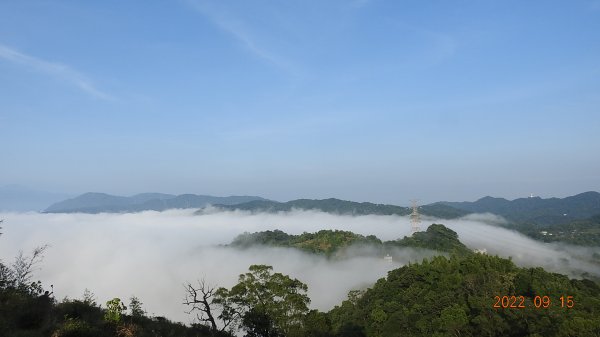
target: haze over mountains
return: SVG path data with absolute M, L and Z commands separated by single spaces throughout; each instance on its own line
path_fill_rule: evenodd
M 13 184 L 0 186 L 0 211 L 39 211 L 44 209 L 51 204 L 72 196 L 65 193 L 58 193 L 34 189 L 19 185 Z
M 239 210 L 255 212 L 286 212 L 294 209 L 319 211 L 338 214 L 363 215 L 408 215 L 412 210 L 408 207 L 393 205 L 349 201 L 332 198 L 319 200 L 307 199 L 299 199 L 286 202 L 278 202 L 255 196 L 233 196 L 223 197 L 189 194 L 176 195 L 159 193 L 143 193 L 128 197 L 118 196 L 101 193 L 86 193 L 76 197 L 52 204 L 44 211 L 50 213 L 93 213 L 136 212 L 149 210 L 160 211 L 171 209 L 203 208 L 210 205 L 226 210 Z M 487 196 L 474 202 L 438 202 L 421 206 L 420 211 L 423 215 L 447 219 L 457 218 L 472 213 L 492 213 L 503 217 L 513 223 L 529 223 L 541 225 L 549 225 L 567 223 L 577 220 L 586 219 L 600 214 L 600 193 L 591 191 L 564 198 L 551 198 L 545 199 L 538 197 L 523 198 L 512 200 Z M 205 211 L 199 209 L 198 214 Z

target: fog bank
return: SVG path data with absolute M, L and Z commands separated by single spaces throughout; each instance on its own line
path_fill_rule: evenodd
M 391 270 L 409 262 L 433 255 L 429 252 L 404 249 L 395 254 L 403 258 L 387 264 L 381 257 L 354 257 L 342 260 L 330 260 L 293 249 L 260 247 L 244 250 L 217 246 L 228 243 L 240 233 L 279 229 L 291 234 L 329 229 L 342 229 L 365 235 L 375 235 L 384 241 L 400 238 L 410 233 L 409 218 L 396 216 L 350 216 L 308 211 L 296 211 L 272 214 L 212 210 L 202 215 L 193 215 L 191 210 L 173 210 L 163 212 L 148 212 L 124 214 L 69 214 L 1 213 L 0 219 L 5 219 L 3 233 L 0 239 L 0 257 L 6 263 L 11 261 L 21 248 L 26 252 L 40 245 L 49 244 L 45 259 L 36 275 L 48 287 L 53 283 L 56 297 L 80 297 L 86 288 L 95 293 L 100 304 L 116 296 L 126 300 L 133 294 L 140 298 L 149 314 L 160 315 L 184 322 L 190 321 L 182 302 L 184 295 L 183 283 L 203 278 L 210 284 L 229 287 L 236 283 L 238 275 L 245 272 L 250 264 L 271 264 L 276 271 L 288 274 L 308 284 L 311 307 L 326 311 L 343 300 L 349 290 L 368 286 Z M 462 242 L 471 248 L 485 248 L 489 253 L 507 257 L 512 256 L 515 263 L 524 266 L 542 266 L 552 271 L 573 274 L 578 271 L 584 271 L 600 276 L 599 267 L 585 260 L 594 252 L 600 252 L 600 248 L 588 248 L 539 243 L 516 232 L 488 224 L 502 222 L 501 218 L 488 215 L 476 215 L 456 220 L 425 219 L 423 229 L 433 222 L 445 224 L 457 232 Z

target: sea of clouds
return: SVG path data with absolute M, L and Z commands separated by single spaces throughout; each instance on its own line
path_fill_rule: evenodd
M 34 275 L 48 288 L 52 283 L 56 299 L 81 297 L 87 287 L 94 293 L 100 304 L 116 296 L 126 300 L 133 295 L 140 298 L 149 314 L 189 323 L 193 318 L 184 312 L 188 309 L 182 304 L 185 294 L 183 284 L 201 279 L 212 285 L 230 287 L 236 283 L 238 275 L 245 272 L 251 264 L 265 264 L 273 266 L 275 270 L 299 279 L 308 285 L 312 308 L 328 310 L 345 299 L 349 290 L 368 287 L 388 272 L 409 262 L 432 256 L 432 251 L 405 249 L 395 252 L 396 259 L 391 263 L 384 261 L 381 256 L 363 256 L 354 253 L 345 259 L 331 259 L 302 252 L 294 249 L 261 247 L 243 250 L 222 246 L 241 233 L 279 229 L 291 234 L 329 229 L 347 230 L 364 235 L 375 235 L 384 241 L 401 238 L 410 233 L 410 221 L 407 217 L 370 215 L 366 216 L 338 215 L 312 211 L 296 211 L 276 213 L 260 213 L 207 209 L 200 215 L 194 215 L 194 210 L 179 210 L 118 214 L 76 214 L 0 213 L 0 219 L 5 219 L 0 240 L 0 259 L 9 264 L 21 249 L 26 254 L 36 247 L 49 244 L 44 259 Z M 600 253 L 600 248 L 587 248 L 558 244 L 544 244 L 502 227 L 503 219 L 489 214 L 477 214 L 454 220 L 423 219 L 423 228 L 432 223 L 442 223 L 457 232 L 461 241 L 473 249 L 486 249 L 488 253 L 511 258 L 519 266 L 541 266 L 551 271 L 577 276 L 583 271 L 600 277 L 600 267 L 590 261 L 591 254 Z

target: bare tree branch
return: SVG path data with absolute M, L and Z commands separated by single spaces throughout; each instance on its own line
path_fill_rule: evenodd
M 186 291 L 186 297 L 183 303 L 189 306 L 191 305 L 191 309 L 186 313 L 190 314 L 195 311 L 199 311 L 196 314 L 197 319 L 202 322 L 209 323 L 213 333 L 219 331 L 210 306 L 214 303 L 212 299 L 215 291 L 215 287 L 207 285 L 204 279 L 198 281 L 198 288 L 195 288 L 189 283 L 185 285 Z
M 14 272 L 15 281 L 18 286 L 28 285 L 31 280 L 33 272 L 36 270 L 35 266 L 42 261 L 44 252 L 48 247 L 48 245 L 43 245 L 45 246 L 36 247 L 33 251 L 31 256 L 25 256 L 22 251 L 20 251 L 13 264 L 12 268 Z
M 186 294 L 183 304 L 191 306 L 188 314 L 196 313 L 196 320 L 210 326 L 213 335 L 217 335 L 218 332 L 222 332 L 232 328 L 236 322 L 240 319 L 241 315 L 239 310 L 230 303 L 223 295 L 224 288 L 218 288 L 208 285 L 204 279 L 198 281 L 198 285 L 196 288 L 190 283 L 185 284 Z M 220 324 L 216 324 L 219 319 Z

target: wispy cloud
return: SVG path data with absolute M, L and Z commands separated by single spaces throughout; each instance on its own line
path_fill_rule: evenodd
M 268 63 L 294 75 L 298 75 L 298 71 L 294 65 L 288 60 L 274 52 L 270 49 L 259 43 L 257 38 L 250 31 L 246 24 L 240 19 L 203 1 L 188 0 L 188 5 L 207 18 L 220 29 L 227 33 L 240 43 L 249 51 L 257 57 Z
M 91 81 L 85 76 L 79 72 L 68 66 L 60 63 L 52 62 L 48 61 L 26 54 L 2 44 L 0 44 L 0 58 L 40 72 L 45 73 L 70 83 L 90 95 L 96 98 L 106 100 L 113 100 L 112 96 L 95 87 Z

